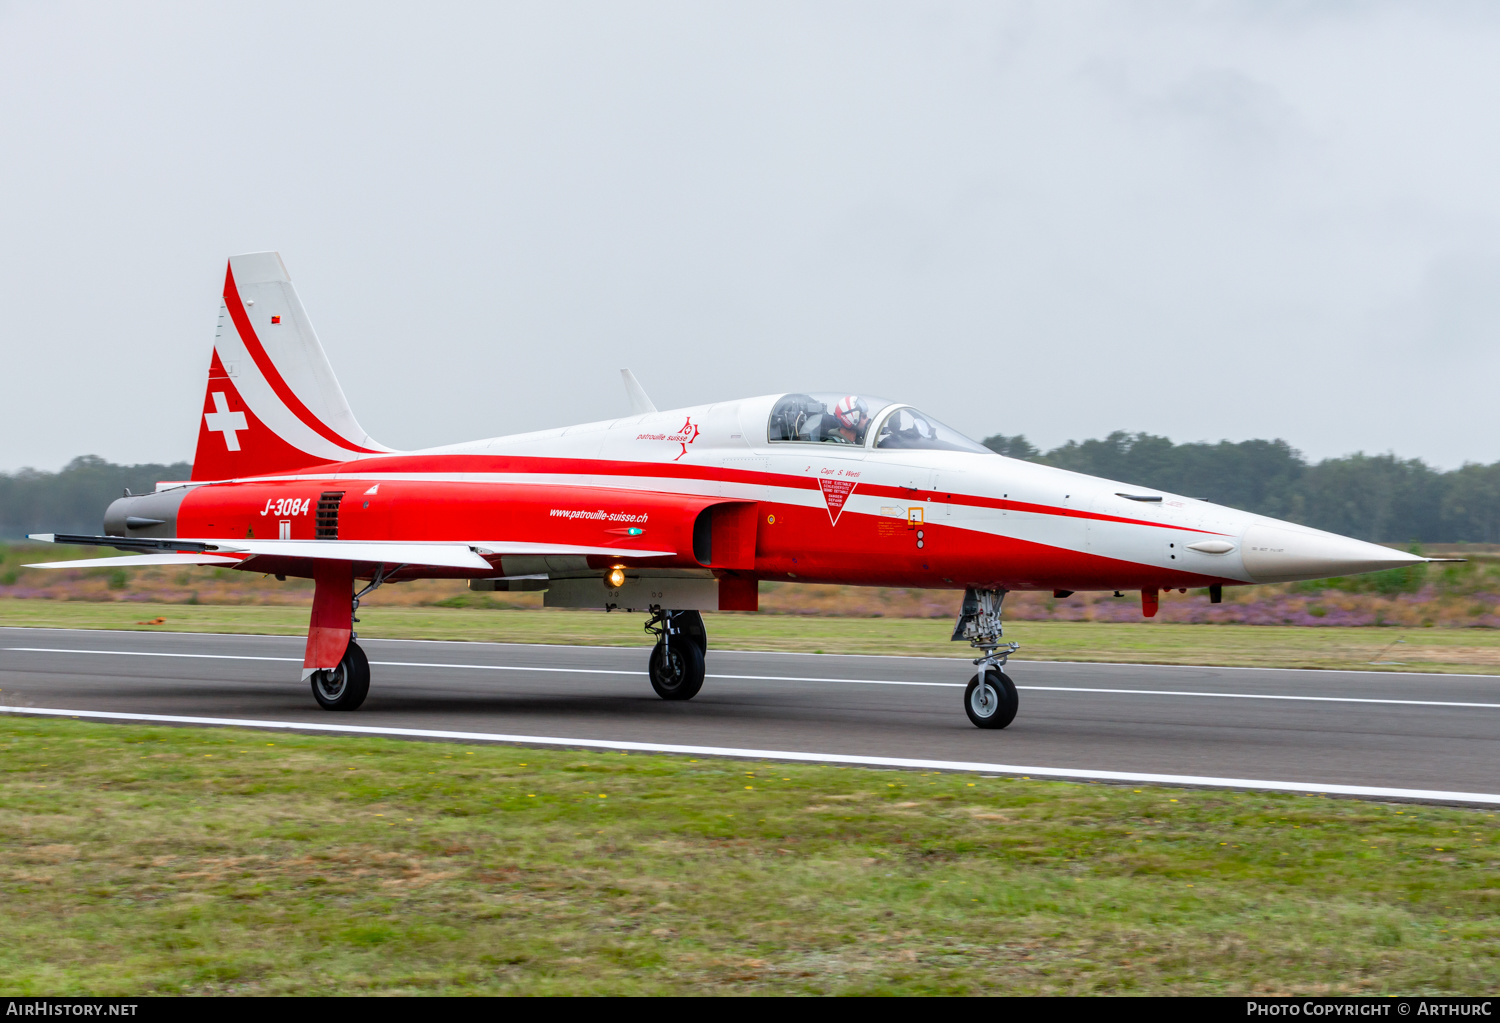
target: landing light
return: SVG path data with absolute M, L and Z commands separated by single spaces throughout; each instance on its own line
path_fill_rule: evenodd
M 615 565 L 605 577 L 606 584 L 612 588 L 618 588 L 624 584 L 626 576 L 623 567 Z

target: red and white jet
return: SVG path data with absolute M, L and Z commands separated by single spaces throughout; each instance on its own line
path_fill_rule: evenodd
M 871 396 L 812 393 L 768 395 L 667 411 L 656 410 L 629 371 L 623 371 L 631 416 L 418 451 L 395 451 L 373 440 L 356 421 L 277 252 L 233 256 L 228 265 L 190 481 L 160 483 L 154 493 L 115 500 L 105 513 L 104 536 L 38 535 L 38 539 L 109 546 L 132 552 L 108 565 L 212 565 L 316 580 L 302 677 L 326 710 L 354 710 L 367 698 L 370 669 L 352 630 L 361 597 L 383 584 L 418 578 L 464 578 L 480 590 L 545 590 L 545 606 L 642 611 L 657 641 L 648 660 L 651 684 L 663 699 L 689 700 L 702 688 L 707 641 L 701 610 L 755 611 L 759 580 L 956 589 L 965 593 L 953 640 L 967 640 L 980 652 L 963 700 L 967 715 L 980 728 L 1004 728 L 1017 714 L 1017 689 L 1002 669 L 1015 644 L 1001 642 L 1001 602 L 1007 591 L 1138 590 L 1149 618 L 1163 589 L 1207 586 L 1216 602 L 1225 585 L 1292 581 L 1373 571 L 1424 561 L 1415 555 L 1194 499 L 1002 457 L 911 406 Z M 41 567 L 98 566 L 94 559 Z

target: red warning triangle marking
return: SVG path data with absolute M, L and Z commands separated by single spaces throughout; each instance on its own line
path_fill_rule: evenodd
M 831 520 L 831 525 L 835 525 L 849 496 L 857 485 L 856 482 L 844 479 L 835 479 L 819 478 L 819 482 Z

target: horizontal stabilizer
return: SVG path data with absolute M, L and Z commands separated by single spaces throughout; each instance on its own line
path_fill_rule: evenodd
M 185 566 L 206 565 L 233 565 L 239 563 L 241 558 L 223 555 L 183 552 L 175 553 L 129 555 L 121 557 L 109 557 L 29 564 L 22 567 L 48 569 L 137 567 L 173 565 Z
M 208 550 L 210 545 L 203 542 L 168 539 L 66 534 L 28 534 L 29 539 L 45 542 L 76 546 L 105 546 L 127 551 L 190 552 L 202 553 Z

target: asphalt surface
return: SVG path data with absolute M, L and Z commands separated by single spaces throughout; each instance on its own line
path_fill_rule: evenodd
M 358 713 L 331 714 L 318 709 L 300 675 L 302 638 L 0 628 L 0 706 L 348 724 L 896 758 L 1039 765 L 1057 768 L 1500 794 L 1500 677 L 1012 661 L 1008 671 L 1020 689 L 1020 713 L 1005 731 L 982 731 L 969 724 L 962 707 L 962 687 L 974 671 L 967 662 L 950 659 L 709 651 L 707 681 L 698 697 L 687 703 L 668 703 L 655 697 L 644 674 L 648 649 L 379 640 L 360 640 L 372 664 L 371 695 Z

